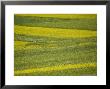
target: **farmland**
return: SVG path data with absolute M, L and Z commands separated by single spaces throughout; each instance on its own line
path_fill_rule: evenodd
M 14 75 L 17 76 L 72 76 L 97 75 L 97 26 L 96 15 L 94 14 L 85 14 L 87 15 L 81 14 L 67 14 L 69 15 L 63 14 L 15 14 L 14 19 Z

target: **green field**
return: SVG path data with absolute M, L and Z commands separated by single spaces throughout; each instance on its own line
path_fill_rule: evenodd
M 15 14 L 14 19 L 14 75 L 17 76 L 92 76 L 97 75 L 97 18 L 96 14 Z

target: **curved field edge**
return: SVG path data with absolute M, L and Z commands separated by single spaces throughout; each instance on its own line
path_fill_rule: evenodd
M 21 34 L 25 35 L 29 34 L 33 36 L 45 36 L 49 37 L 64 38 L 77 38 L 92 37 L 96 37 L 96 31 L 85 30 L 81 30 L 73 29 L 75 30 L 71 29 L 67 29 L 53 28 L 48 28 L 38 27 L 34 27 L 20 26 L 15 25 L 14 27 L 15 31 L 15 34 Z M 30 32 L 31 30 L 31 34 Z
M 14 71 L 14 74 L 17 75 L 21 75 L 25 74 L 36 73 L 37 76 L 37 73 L 42 72 L 46 72 L 59 71 L 70 69 L 77 69 L 75 70 L 82 68 L 80 69 L 87 68 L 91 68 L 91 67 L 95 68 L 96 67 L 96 63 L 84 63 L 82 64 L 68 64 L 56 66 L 53 66 L 41 68 L 35 68 L 23 70 L 18 70 Z

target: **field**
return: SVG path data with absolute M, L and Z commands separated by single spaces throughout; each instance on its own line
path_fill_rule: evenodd
M 15 14 L 14 19 L 14 75 L 17 76 L 92 76 L 97 75 L 97 22 L 97 18 L 96 14 Z

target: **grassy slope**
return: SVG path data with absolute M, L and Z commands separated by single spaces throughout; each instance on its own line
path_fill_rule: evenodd
M 48 26 L 47 24 L 46 28 L 38 27 L 33 27 L 31 25 L 33 24 L 29 24 L 31 27 L 27 27 L 25 26 L 25 22 L 23 22 L 23 26 L 15 26 L 15 62 L 14 66 L 15 70 L 15 75 L 96 75 L 96 35 L 96 31 L 82 30 L 84 31 L 82 31 L 78 29 L 76 34 L 74 36 L 74 32 L 77 30 L 71 29 L 69 29 L 65 27 L 65 29 L 62 29 L 62 27 L 58 29 L 54 28 L 47 28 Z M 59 68 L 57 69 L 61 68 L 57 66 L 60 66 L 71 64 L 73 65 L 76 64 L 85 64 L 83 63 L 88 63 L 89 66 L 85 68 L 70 68 L 63 70 L 58 71 L 58 70 L 42 72 L 33 72 L 27 73 L 22 71 L 25 70 L 29 70 L 38 68 L 44 68 L 48 67 L 51 68 L 52 66 L 56 66 Z M 95 63 L 95 66 L 90 67 L 90 63 Z M 24 73 L 16 73 L 16 71 L 22 72 Z M 44 29 L 47 33 L 42 32 L 42 29 L 44 32 Z M 15 25 L 21 25 L 16 23 L 15 21 Z M 56 36 L 50 35 L 48 34 L 53 34 Z M 62 32 L 64 33 L 63 36 L 61 34 Z M 32 32 L 34 28 L 34 32 L 32 34 Z M 65 33 L 68 33 L 68 35 L 65 35 Z M 86 34 L 82 33 L 85 31 Z M 19 19 L 20 22 L 20 20 L 22 21 L 22 19 Z M 89 27 L 87 26 L 86 26 L 87 28 Z M 71 31 L 70 32 L 70 33 L 67 32 Z M 79 33 L 81 35 L 78 35 Z M 52 21 L 54 22 L 53 19 Z M 32 22 L 31 20 L 30 23 Z M 76 37 L 77 34 L 78 36 Z M 24 16 L 23 18 L 25 18 Z M 81 25 L 83 25 L 82 23 Z M 31 30 L 29 30 L 30 28 Z M 95 28 L 94 30 L 96 30 Z M 31 31 L 31 33 L 29 32 Z M 65 32 L 63 32 L 64 30 Z M 56 35 L 55 33 L 56 31 Z M 88 35 L 89 33 L 89 37 Z M 53 16 L 54 18 L 54 15 Z M 43 20 L 42 21 L 43 23 Z M 45 20 L 44 21 L 45 23 Z M 41 34 L 42 33 L 44 34 Z M 34 34 L 36 35 L 33 35 Z

